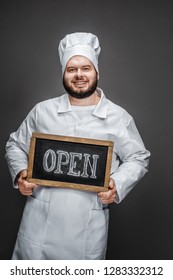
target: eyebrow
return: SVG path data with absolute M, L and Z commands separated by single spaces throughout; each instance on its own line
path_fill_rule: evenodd
M 80 66 L 82 67 L 74 66 L 68 66 L 67 69 L 74 68 L 82 68 L 87 67 L 92 68 L 92 66 L 88 64 L 84 65 Z

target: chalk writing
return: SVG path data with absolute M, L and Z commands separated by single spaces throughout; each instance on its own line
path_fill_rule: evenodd
M 99 157 L 99 155 L 95 154 L 92 155 L 87 153 L 67 152 L 68 151 L 59 150 L 55 151 L 51 149 L 49 149 L 44 153 L 43 160 L 43 170 L 49 173 L 52 172 L 56 174 L 65 174 L 70 176 L 88 178 L 97 179 L 97 174 L 96 176 L 97 168 L 97 164 Z M 81 167 L 81 163 L 83 165 L 82 172 L 80 171 L 78 167 L 78 163 Z M 62 167 L 64 166 L 68 167 L 68 172 Z

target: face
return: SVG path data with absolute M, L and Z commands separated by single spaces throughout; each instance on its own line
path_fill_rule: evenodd
M 82 99 L 88 97 L 94 93 L 97 87 L 98 78 L 98 74 L 95 69 L 91 61 L 85 57 L 83 56 L 73 56 L 67 63 L 66 68 L 64 73 L 63 82 L 64 87 L 70 96 L 80 99 Z

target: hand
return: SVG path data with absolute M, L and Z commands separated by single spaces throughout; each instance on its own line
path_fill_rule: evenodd
M 28 196 L 32 195 L 33 190 L 36 186 L 37 188 L 37 185 L 32 183 L 28 183 L 26 180 L 27 176 L 27 170 L 22 170 L 19 175 L 18 181 L 18 185 L 20 193 L 23 195 Z
M 116 190 L 116 186 L 114 181 L 111 177 L 110 179 L 109 186 L 109 190 L 105 192 L 102 192 L 98 193 L 98 197 L 99 196 L 102 203 L 105 204 L 110 204 L 114 202 L 117 194 Z

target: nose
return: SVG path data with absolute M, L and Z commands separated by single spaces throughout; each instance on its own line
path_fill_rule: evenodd
M 78 71 L 76 73 L 77 77 L 82 77 L 83 75 L 83 73 L 81 69 L 80 68 L 76 70 Z

